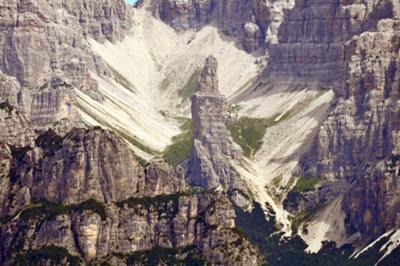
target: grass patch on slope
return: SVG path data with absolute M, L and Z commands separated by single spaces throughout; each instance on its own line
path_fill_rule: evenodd
M 228 123 L 228 127 L 235 142 L 240 145 L 246 157 L 251 157 L 261 148 L 262 144 L 262 139 L 265 134 L 268 127 L 271 127 L 283 121 L 287 120 L 291 118 L 297 114 L 305 108 L 316 99 L 320 97 L 326 91 L 323 91 L 314 96 L 306 97 L 303 101 L 299 102 L 293 107 L 289 110 L 282 113 L 277 113 L 271 117 L 265 118 L 253 118 L 245 116 Z M 237 106 L 230 106 L 229 112 L 232 114 L 237 114 L 238 112 Z
M 179 90 L 178 89 L 178 94 L 182 99 L 184 101 L 189 100 L 193 93 L 199 77 L 200 73 L 200 69 L 196 69 L 189 78 L 185 85 Z
M 24 254 L 18 254 L 13 264 L 14 265 L 19 266 L 42 265 L 47 261 L 46 265 L 66 265 L 75 266 L 82 265 L 82 261 L 79 257 L 71 255 L 66 248 L 51 245 L 49 246 L 44 246 L 39 249 L 31 250 Z
M 300 177 L 297 181 L 297 182 L 294 188 L 293 187 L 293 191 L 300 192 L 306 192 L 313 191 L 315 190 L 315 186 L 321 182 L 322 180 L 318 178 L 312 178 Z
M 206 265 L 206 260 L 195 252 L 191 253 L 189 252 L 193 250 L 196 250 L 197 246 L 188 246 L 180 248 L 165 248 L 157 246 L 149 250 L 141 251 L 137 251 L 132 253 L 127 257 L 126 261 L 127 265 Z M 188 252 L 190 253 L 186 256 L 181 255 Z
M 290 206 L 293 208 L 298 205 L 299 202 L 306 201 L 305 193 L 315 191 L 316 187 L 322 180 L 318 178 L 313 178 L 299 177 L 295 185 L 292 190 L 287 193 L 285 201 L 285 205 Z M 322 201 L 312 208 L 303 210 L 291 218 L 292 230 L 296 234 L 302 223 L 308 220 L 316 213 L 326 206 L 326 201 L 322 199 Z
M 181 127 L 182 133 L 173 137 L 172 140 L 173 143 L 167 147 L 164 151 L 163 157 L 168 163 L 172 165 L 176 165 L 180 162 L 184 160 L 189 154 L 191 150 L 193 142 L 193 133 L 192 120 L 187 118 L 179 118 L 181 121 Z
M 105 207 L 103 204 L 93 199 L 90 199 L 79 204 L 64 205 L 63 203 L 57 203 L 51 202 L 45 199 L 40 199 L 34 201 L 31 206 L 25 209 L 20 213 L 19 218 L 24 221 L 29 221 L 30 219 L 41 218 L 47 220 L 54 220 L 58 216 L 65 214 L 70 214 L 73 212 L 81 212 L 87 210 L 96 213 L 100 216 L 102 221 L 104 221 L 107 219 L 107 215 Z
M 326 206 L 326 202 L 322 201 L 316 206 L 311 209 L 307 209 L 302 211 L 296 215 L 290 218 L 291 222 L 291 227 L 292 231 L 295 235 L 299 230 L 303 223 L 309 220 L 318 212 Z M 303 229 L 305 231 L 302 233 L 306 233 L 307 228 L 306 224 Z
M 277 116 L 274 116 L 270 118 L 258 118 L 242 117 L 235 121 L 231 122 L 227 125 L 232 137 L 237 144 L 241 147 L 246 157 L 252 157 L 261 147 L 263 142 L 262 139 L 266 132 L 266 129 L 280 122 L 275 120 Z

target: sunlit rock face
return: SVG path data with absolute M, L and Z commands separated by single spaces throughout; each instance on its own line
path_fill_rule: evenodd
M 205 61 L 204 67 L 201 73 L 198 85 L 192 97 L 192 114 L 194 134 L 194 140 L 192 152 L 190 159 L 190 169 L 191 181 L 196 185 L 208 188 L 214 188 L 220 186 L 227 188 L 232 188 L 234 187 L 243 189 L 239 175 L 234 168 L 234 164 L 239 164 L 242 157 L 241 149 L 234 143 L 226 126 L 227 118 L 227 101 L 225 97 L 218 92 L 218 84 L 217 69 L 218 65 L 217 60 L 210 55 Z
M 105 99 L 94 79 L 116 75 L 102 60 L 92 52 L 88 38 L 110 45 L 118 43 L 130 31 L 132 10 L 123 0 L 91 1 L 0 0 L 0 116 L 0 264 L 12 264 L 18 251 L 29 252 L 47 245 L 61 246 L 87 263 L 97 259 L 116 265 L 127 264 L 126 260 L 111 254 L 129 254 L 161 248 L 177 250 L 191 248 L 188 254 L 197 254 L 212 264 L 253 265 L 259 262 L 256 249 L 235 230 L 235 215 L 231 200 L 239 206 L 248 206 L 247 188 L 242 182 L 236 169 L 242 162 L 242 151 L 233 141 L 226 127 L 228 102 L 218 89 L 218 63 L 214 57 L 207 58 L 192 99 L 192 110 L 194 135 L 193 148 L 184 168 L 175 169 L 160 159 L 153 160 L 144 167 L 132 153 L 126 143 L 112 132 L 99 129 L 75 129 L 81 127 L 75 92 L 79 90 L 99 102 Z M 221 39 L 267 68 L 257 77 L 252 77 L 242 94 L 235 98 L 245 102 L 262 98 L 271 89 L 279 95 L 308 91 L 334 90 L 335 95 L 328 118 L 321 125 L 311 148 L 301 160 L 298 174 L 305 178 L 315 178 L 322 182 L 316 191 L 307 191 L 304 202 L 295 202 L 288 208 L 295 213 L 338 200 L 335 209 L 346 215 L 346 224 L 360 232 L 362 239 L 371 239 L 400 226 L 399 176 L 400 172 L 400 48 L 399 0 L 372 1 L 242 0 L 145 0 L 140 3 L 156 16 L 178 31 L 196 31 L 207 25 L 217 28 Z M 162 53 L 162 34 L 157 30 L 144 38 L 147 44 L 138 48 Z M 189 47 L 193 40 L 172 30 L 167 34 L 186 41 L 177 47 Z M 157 66 L 156 76 L 166 57 L 159 55 L 148 59 Z M 127 83 L 123 82 L 112 92 L 119 94 Z M 192 192 L 191 185 L 202 187 L 206 191 Z M 269 196 L 263 182 L 259 190 Z M 282 201 L 280 194 L 270 200 Z M 213 37 L 200 44 L 206 46 Z M 145 23 L 155 23 L 153 18 Z
M 40 136 L 35 140 L 35 145 L 26 147 L 18 152 L 18 159 L 13 161 L 13 179 L 21 180 L 3 188 L 4 192 L 13 191 L 17 198 L 47 199 L 52 202 L 63 202 L 67 204 L 76 204 L 91 199 L 105 203 L 122 201 L 132 197 L 139 197 L 178 193 L 186 188 L 184 179 L 181 173 L 174 174 L 171 168 L 162 161 L 158 160 L 153 161 L 145 169 L 141 166 L 123 140 L 117 138 L 115 134 L 105 130 L 99 129 L 88 130 L 82 129 L 74 129 L 63 138 L 51 129 Z M 3 204 L 3 214 L 10 214 L 14 212 L 13 208 L 17 207 L 14 201 L 5 200 Z
M 74 1 L 60 1 L 56 0 L 50 1 L 37 0 L 17 1 L 8 1 L 4 0 L 0 4 L 1 19 L 0 42 L 4 48 L 0 53 L 1 63 L 0 68 L 4 73 L 17 77 L 18 81 L 24 86 L 35 88 L 39 87 L 48 81 L 52 73 L 62 72 L 79 88 L 83 86 L 90 90 L 92 82 L 88 73 L 89 69 L 95 70 L 97 63 L 84 38 L 91 37 L 101 41 L 108 40 L 114 42 L 123 38 L 126 31 L 131 27 L 131 14 L 129 8 L 123 0 L 113 1 L 103 3 L 97 0 L 89 1 L 78 0 Z
M 205 190 L 194 192 L 187 191 L 185 179 L 181 171 L 173 169 L 161 159 L 156 159 L 145 166 L 140 165 L 124 142 L 113 133 L 99 128 L 88 130 L 74 129 L 63 137 L 50 130 L 38 137 L 32 147 L 16 149 L 7 145 L 0 145 L 0 197 L 2 204 L 0 214 L 0 264 L 5 265 L 15 262 L 17 254 L 33 252 L 44 247 L 54 246 L 62 248 L 72 256 L 76 256 L 86 264 L 94 260 L 100 262 L 113 260 L 115 265 L 131 265 L 126 259 L 115 254 L 132 254 L 139 252 L 153 251 L 157 257 L 160 247 L 175 256 L 178 251 L 185 256 L 197 256 L 212 264 L 249 265 L 258 265 L 259 257 L 256 248 L 245 238 L 235 230 L 235 212 L 231 202 L 223 193 Z M 40 265 L 51 262 L 50 258 L 44 258 Z
M 90 72 L 94 72 L 102 76 L 111 76 L 110 72 L 102 60 L 92 52 L 87 42 L 87 38 L 93 38 L 101 42 L 109 41 L 115 42 L 123 38 L 131 26 L 131 13 L 130 9 L 123 0 L 112 1 L 105 3 L 97 0 L 89 1 L 64 1 L 54 0 L 50 1 L 36 0 L 18 1 L 14 0 L 10 1 L 0 1 L 0 45 L 5 48 L 0 51 L 0 71 L 6 76 L 14 77 L 16 86 L 1 95 L 1 100 L 7 100 L 15 107 L 21 111 L 36 130 L 41 131 L 45 130 L 56 123 L 62 121 L 65 132 L 77 125 L 79 118 L 75 109 L 76 96 L 73 89 L 78 89 L 86 93 L 95 99 L 101 101 L 103 97 L 98 90 L 98 83 L 92 79 Z
M 199 29 L 208 24 L 215 25 L 220 29 L 222 33 L 231 36 L 237 37 L 239 42 L 247 52 L 252 52 L 257 50 L 277 41 L 277 31 L 284 17 L 284 10 L 291 7 L 294 2 L 293 0 L 283 1 L 269 1 L 254 0 L 250 1 L 232 0 L 223 1 L 215 0 L 202 0 L 188 1 L 166 0 L 152 0 L 153 13 L 161 19 L 173 27 L 180 30 L 195 29 Z
M 337 99 L 327 120 L 323 123 L 315 140 L 313 148 L 304 159 L 303 165 L 306 175 L 310 177 L 321 177 L 334 184 L 342 184 L 339 188 L 335 188 L 336 192 L 320 195 L 320 198 L 331 198 L 338 194 L 345 194 L 343 206 L 351 223 L 366 237 L 375 237 L 399 225 L 398 211 L 400 204 L 397 196 L 398 190 L 398 177 L 400 144 L 399 140 L 400 132 L 400 100 L 399 96 L 400 86 L 398 81 L 400 60 L 399 53 L 400 42 L 399 5 L 397 1 L 384 1 L 375 4 L 367 1 L 367 3 L 350 3 L 338 5 L 346 22 L 339 27 L 332 27 L 332 33 L 321 40 L 330 40 L 340 45 L 341 55 L 334 58 L 342 58 L 340 72 L 334 71 L 335 78 L 341 82 L 335 89 Z M 335 18 L 331 23 L 337 23 Z

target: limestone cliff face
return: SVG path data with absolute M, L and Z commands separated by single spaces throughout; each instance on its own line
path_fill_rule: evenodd
M 63 247 L 72 255 L 80 257 L 85 264 L 96 262 L 100 264 L 105 261 L 113 265 L 138 265 L 144 261 L 140 254 L 157 257 L 178 255 L 176 261 L 180 261 L 190 264 L 192 258 L 200 259 L 213 264 L 236 265 L 257 265 L 258 260 L 256 251 L 252 245 L 234 230 L 234 211 L 228 200 L 220 194 L 206 193 L 195 195 L 178 195 L 144 199 L 141 201 L 133 199 L 121 203 L 104 205 L 97 203 L 97 209 L 91 209 L 84 205 L 70 208 L 65 205 L 59 212 L 35 213 L 29 209 L 22 211 L 20 215 L 6 223 L 1 225 L 0 237 L 1 241 L 0 263 L 6 264 L 13 260 L 14 255 L 10 250 L 17 250 L 23 254 L 38 250 L 44 246 L 52 246 Z M 155 264 L 162 265 L 160 261 Z
M 396 7 L 396 1 L 333 1 L 308 1 L 298 0 L 293 7 L 287 12 L 278 32 L 278 42 L 270 46 L 267 52 L 270 61 L 268 70 L 274 77 L 284 78 L 289 76 L 310 83 L 316 82 L 323 86 L 330 88 L 342 88 L 346 85 L 347 65 L 352 54 L 346 47 L 349 40 L 354 36 L 366 31 L 374 31 L 380 19 L 393 18 Z
M 6 143 L 13 146 L 19 147 L 23 147 L 31 144 L 35 138 L 35 134 L 31 128 L 29 123 L 23 115 L 14 107 L 7 102 L 2 102 L 0 105 L 0 129 L 1 127 L 0 135 L 0 143 Z
M 322 178 L 324 182 L 316 193 L 312 195 L 306 205 L 317 205 L 324 201 L 344 196 L 343 207 L 347 214 L 349 222 L 366 237 L 375 237 L 386 231 L 399 226 L 398 212 L 400 203 L 395 195 L 398 193 L 399 151 L 399 31 L 399 2 L 391 0 L 379 1 L 276 1 L 279 7 L 273 7 L 265 1 L 258 6 L 259 14 L 252 11 L 257 1 L 241 1 L 242 4 L 232 1 L 201 1 L 201 5 L 194 2 L 160 1 L 163 5 L 159 7 L 160 17 L 168 23 L 177 28 L 196 28 L 208 23 L 213 23 L 226 34 L 243 37 L 243 31 L 228 32 L 226 25 L 236 25 L 243 30 L 248 19 L 244 19 L 248 11 L 256 18 L 255 23 L 262 30 L 267 58 L 267 66 L 262 76 L 239 97 L 242 100 L 260 96 L 271 87 L 279 87 L 295 90 L 307 88 L 312 90 L 333 89 L 336 98 L 332 105 L 329 117 L 322 125 L 310 151 L 302 160 L 301 167 L 307 177 Z M 230 14 L 236 14 L 236 24 L 230 24 Z M 219 17 L 221 10 L 235 10 L 225 13 L 223 18 Z M 276 21 L 274 31 L 271 30 L 272 21 Z M 246 11 L 240 12 L 242 6 L 247 5 Z M 276 13 L 273 20 L 271 13 Z M 294 205 L 302 206 L 303 202 Z
M 0 145 L 0 199 L 2 203 L 0 217 L 0 265 L 7 265 L 18 262 L 23 264 L 25 259 L 48 248 L 63 250 L 61 264 L 66 266 L 68 257 L 77 259 L 82 264 L 110 262 L 114 265 L 135 265 L 141 263 L 150 256 L 160 257 L 159 265 L 168 258 L 187 263 L 197 258 L 214 264 L 241 265 L 256 265 L 258 261 L 258 252 L 235 228 L 235 213 L 232 205 L 226 196 L 219 192 L 187 190 L 184 178 L 181 172 L 173 169 L 160 159 L 156 159 L 146 166 L 141 166 L 132 154 L 123 140 L 106 130 L 96 128 L 90 130 L 74 129 L 63 137 L 50 130 L 38 137 L 31 146 L 19 148 L 7 145 Z M 38 255 L 36 265 L 47 265 L 51 259 Z
M 78 88 L 83 87 L 89 89 L 94 86 L 88 73 L 89 69 L 96 70 L 96 58 L 90 53 L 84 38 L 91 37 L 101 41 L 107 40 L 114 41 L 122 38 L 125 32 L 130 26 L 130 12 L 126 4 L 121 0 L 103 2 L 98 0 L 88 1 L 78 0 L 74 1 L 12 0 L 1 0 L 0 5 L 1 21 L 0 42 L 3 49 L 0 53 L 1 62 L 0 68 L 4 73 L 16 77 L 23 86 L 35 88 L 41 86 L 50 80 L 52 75 L 61 72 Z
M 334 24 L 318 27 L 319 31 L 312 34 L 318 43 L 332 43 L 327 50 L 323 47 L 326 57 L 320 56 L 315 44 L 307 43 L 305 47 L 314 47 L 313 54 L 317 51 L 315 58 L 308 55 L 306 61 L 299 61 L 299 66 L 307 65 L 297 72 L 301 77 L 307 72 L 326 84 L 334 85 L 337 100 L 330 115 L 321 127 L 312 149 L 304 159 L 303 164 L 306 175 L 310 177 L 322 177 L 331 184 L 329 193 L 319 195 L 321 200 L 344 195 L 343 207 L 348 215 L 348 221 L 366 237 L 375 237 L 399 225 L 398 213 L 400 202 L 397 197 L 398 189 L 400 104 L 399 99 L 400 86 L 398 81 L 399 73 L 399 49 L 400 45 L 399 8 L 397 1 L 383 1 L 375 4 L 367 3 L 349 3 L 338 5 L 343 15 L 332 17 L 338 26 Z M 304 41 L 305 35 L 293 34 L 283 35 L 288 42 L 285 54 L 289 56 L 296 46 L 290 40 Z M 320 63 L 320 70 L 316 70 L 308 60 L 320 60 L 316 66 Z M 283 64 L 277 64 L 282 71 L 290 68 Z M 330 64 L 339 66 L 333 72 Z M 289 33 L 290 23 L 284 30 Z M 287 64 L 294 62 L 288 57 Z M 294 63 L 291 71 L 298 67 Z
M 77 20 L 82 28 L 84 37 L 91 37 L 97 40 L 102 41 L 109 40 L 111 43 L 122 39 L 125 35 L 126 31 L 130 29 L 131 25 L 131 15 L 129 7 L 125 2 L 120 0 L 109 1 L 91 0 L 87 1 L 77 0 L 72 1 L 62 1 L 62 7 L 73 17 Z
M 64 133 L 79 123 L 80 118 L 76 108 L 76 97 L 72 85 L 60 79 L 55 79 L 51 82 L 44 84 L 37 90 L 31 90 L 21 86 L 19 82 L 15 78 L 5 75 L 0 72 L 0 102 L 7 102 L 12 108 L 16 109 L 21 118 L 27 120 L 24 124 L 25 127 L 38 132 L 42 132 L 51 127 Z M 11 126 L 11 124 L 7 124 L 6 126 Z
M 84 129 L 74 129 L 63 138 L 51 129 L 35 139 L 36 145 L 12 150 L 15 155 L 12 161 L 10 176 L 11 181 L 8 186 L 0 188 L 4 194 L 8 191 L 15 194 L 12 200 L 4 198 L 2 214 L 12 214 L 22 206 L 29 204 L 32 199 L 45 199 L 52 202 L 62 202 L 68 204 L 75 204 L 91 199 L 101 202 L 115 202 L 124 200 L 130 197 L 151 196 L 155 195 L 176 193 L 183 190 L 185 185 L 182 174 L 173 175 L 171 169 L 162 161 L 154 161 L 144 169 L 136 160 L 124 141 L 117 138 L 111 132 L 100 129 L 96 129 L 88 131 Z
M 198 1 L 200 0 L 190 1 L 164 0 L 152 0 L 153 9 L 155 14 L 173 27 L 179 29 L 197 29 L 214 22 L 223 33 L 232 36 L 238 37 L 245 50 L 251 52 L 256 50 L 276 41 L 278 28 L 284 16 L 284 10 L 292 5 L 294 1 L 269 1 L 253 0 L 249 1 L 233 0 L 227 0 L 223 1 L 215 0 Z
M 400 111 L 399 60 L 400 34 L 398 20 L 392 19 L 380 20 L 377 26 L 377 31 L 364 33 L 352 39 L 346 48 L 351 57 L 347 66 L 348 79 L 343 93 L 327 121 L 323 125 L 315 143 L 315 152 L 311 155 L 314 160 L 306 162 L 306 170 L 309 175 L 320 175 L 330 180 L 344 180 L 348 183 L 345 188 L 345 201 L 344 206 L 352 222 L 365 235 L 377 236 L 390 229 L 399 226 L 398 212 L 400 205 L 398 197 L 398 189 L 400 142 Z
M 75 129 L 70 131 L 79 122 L 74 89 L 80 89 L 101 102 L 102 97 L 90 75 L 91 70 L 100 75 L 111 75 L 103 62 L 90 51 L 86 38 L 114 42 L 123 38 L 131 23 L 129 7 L 122 1 L 0 0 L 0 129 L 0 161 L 0 264 L 9 264 L 14 260 L 15 250 L 20 250 L 27 256 L 44 245 L 60 246 L 86 263 L 99 256 L 99 262 L 111 260 L 113 264 L 129 264 L 128 260 L 136 260 L 150 252 L 167 253 L 179 261 L 198 256 L 212 263 L 225 263 L 229 265 L 252 265 L 258 261 L 255 248 L 235 231 L 234 214 L 231 204 L 224 195 L 210 191 L 188 192 L 184 174 L 158 159 L 145 166 L 140 165 L 123 142 L 108 131 Z M 282 0 L 201 0 L 186 1 L 170 0 L 149 0 L 153 13 L 176 29 L 198 29 L 208 24 L 216 26 L 224 34 L 237 37 L 245 50 L 251 52 L 263 48 L 267 57 L 267 67 L 259 80 L 245 92 L 249 98 L 261 95 L 269 88 L 283 85 L 292 89 L 334 89 L 336 97 L 329 116 L 320 129 L 313 146 L 301 163 L 304 176 L 321 178 L 324 182 L 305 204 L 296 202 L 296 208 L 312 208 L 324 201 L 343 197 L 342 206 L 350 223 L 366 238 L 373 237 L 400 225 L 399 175 L 400 171 L 400 47 L 399 0 L 372 1 Z M 217 65 L 215 58 L 209 57 L 202 72 L 198 86 L 192 98 L 194 137 L 193 149 L 188 162 L 188 178 L 192 184 L 208 189 L 219 187 L 247 191 L 234 166 L 240 165 L 241 151 L 233 142 L 226 127 L 227 100 L 218 92 Z
M 227 118 L 227 101 L 225 97 L 219 93 L 218 88 L 217 65 L 217 61 L 214 57 L 210 56 L 206 59 L 204 67 L 201 73 L 198 85 L 192 97 L 192 114 L 194 134 L 194 141 L 189 165 L 190 171 L 191 181 L 196 185 L 208 188 L 213 188 L 220 186 L 227 188 L 237 187 L 241 187 L 239 175 L 233 167 L 234 164 L 239 164 L 242 157 L 240 148 L 234 143 L 226 126 Z
M 2 48 L 0 52 L 0 70 L 4 75 L 16 78 L 13 88 L 7 87 L 2 89 L 1 100 L 7 100 L 21 111 L 37 130 L 42 131 L 60 120 L 67 121 L 71 126 L 63 125 L 67 131 L 78 122 L 77 114 L 75 110 L 75 95 L 72 89 L 78 89 L 88 94 L 96 100 L 102 100 L 103 96 L 98 92 L 98 84 L 91 78 L 90 71 L 98 74 L 111 76 L 110 72 L 102 61 L 92 53 L 86 39 L 90 37 L 100 41 L 108 40 L 114 42 L 123 38 L 131 24 L 131 14 L 130 9 L 123 0 L 108 1 L 104 2 L 99 0 L 87 1 L 78 0 L 74 1 L 14 0 L 1 0 L 0 5 L 0 44 Z

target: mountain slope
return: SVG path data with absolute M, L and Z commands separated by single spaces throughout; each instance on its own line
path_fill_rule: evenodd
M 105 1 L 62 1 L 17 0 L 0 2 L 0 40 L 4 48 L 0 53 L 0 112 L 2 168 L 0 172 L 2 264 L 18 261 L 23 264 L 37 254 L 45 265 L 52 250 L 61 256 L 60 260 L 101 263 L 109 257 L 113 264 L 139 264 L 159 253 L 156 262 L 169 261 L 185 263 L 189 260 L 236 265 L 258 263 L 262 254 L 268 263 L 291 263 L 281 257 L 291 258 L 299 263 L 323 263 L 333 255 L 344 264 L 388 265 L 398 257 L 397 232 L 399 224 L 398 178 L 400 170 L 400 107 L 399 62 L 400 48 L 399 3 L 395 0 L 370 1 L 242 0 L 216 1 L 141 0 L 132 8 L 120 0 Z M 256 218 L 261 231 L 253 232 L 246 221 Z M 147 228 L 143 235 L 130 235 L 139 225 Z M 65 229 L 65 240 L 55 232 Z M 225 217 L 226 223 L 218 224 L 218 216 Z M 22 234 L 30 234 L 31 239 L 21 239 Z M 50 217 L 38 213 L 50 210 Z M 20 258 L 14 251 L 25 252 Z M 123 225 L 130 218 L 134 224 Z M 304 248 L 317 254 L 306 254 Z M 151 221 L 144 219 L 146 215 L 153 217 Z

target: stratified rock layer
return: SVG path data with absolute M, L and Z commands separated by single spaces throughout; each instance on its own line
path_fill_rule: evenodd
M 8 265 L 29 258 L 29 262 L 38 265 L 48 265 L 52 258 L 36 256 L 37 261 L 33 261 L 29 254 L 34 254 L 44 248 L 62 248 L 71 256 L 77 256 L 83 263 L 111 261 L 113 265 L 129 265 L 143 263 L 139 254 L 147 254 L 142 258 L 169 256 L 175 260 L 189 263 L 195 258 L 214 264 L 239 265 L 257 265 L 259 260 L 256 248 L 235 229 L 235 212 L 232 205 L 226 196 L 219 192 L 209 191 L 187 191 L 185 181 L 181 172 L 173 170 L 162 159 L 156 159 L 145 167 L 140 165 L 122 139 L 116 137 L 113 133 L 99 128 L 88 130 L 74 129 L 63 137 L 50 130 L 38 137 L 34 145 L 21 148 L 0 144 L 0 198 L 2 205 L 0 217 L 0 265 Z M 65 260 L 61 265 L 68 265 Z
M 94 86 L 88 71 L 96 69 L 96 59 L 91 52 L 84 38 L 91 37 L 101 41 L 107 40 L 116 41 L 124 36 L 125 31 L 129 29 L 131 23 L 130 12 L 128 7 L 123 0 L 109 1 L 105 2 L 98 0 L 84 1 L 80 0 L 68 1 L 60 1 L 26 0 L 22 1 L 12 0 L 1 0 L 0 5 L 0 26 L 0 45 L 5 48 L 0 52 L 0 68 L 4 73 L 16 77 L 23 86 L 34 88 L 39 87 L 50 80 L 52 75 L 62 72 L 72 84 L 78 88 L 85 87 L 88 91 Z
M 216 0 L 201 0 L 188 1 L 166 0 L 156 1 L 158 0 L 152 0 L 153 12 L 163 20 L 176 29 L 197 29 L 214 22 L 223 33 L 232 36 L 239 37 L 241 43 L 246 51 L 251 52 L 263 47 L 267 44 L 276 42 L 278 28 L 284 16 L 284 10 L 292 5 L 294 1 L 269 1 L 254 0 L 250 1 L 234 0 L 228 0 L 224 1 Z
M 398 214 L 400 203 L 398 198 L 400 139 L 400 115 L 399 54 L 400 42 L 399 5 L 398 1 L 382 1 L 374 5 L 370 3 L 361 4 L 353 3 L 340 6 L 347 18 L 347 30 L 341 33 L 333 27 L 335 35 L 327 34 L 338 41 L 348 39 L 348 42 L 341 42 L 341 53 L 343 62 L 339 72 L 335 71 L 331 75 L 341 79 L 342 85 L 335 87 L 337 101 L 328 119 L 323 123 L 312 150 L 304 159 L 303 165 L 306 175 L 310 177 L 322 177 L 334 185 L 341 184 L 336 190 L 336 194 L 329 194 L 328 198 L 336 197 L 340 194 L 345 194 L 343 206 L 348 216 L 348 220 L 364 237 L 376 237 L 393 228 L 398 227 L 400 222 Z M 319 196 L 326 199 L 327 195 Z M 341 58 L 335 55 L 336 60 Z
M 79 123 L 80 119 L 76 106 L 76 96 L 72 85 L 60 79 L 55 79 L 51 82 L 43 85 L 37 90 L 32 90 L 22 87 L 16 79 L 0 73 L 0 102 L 7 102 L 16 112 L 20 117 L 19 119 L 26 120 L 23 126 L 28 130 L 42 132 L 52 127 L 64 133 Z M 12 130 L 11 124 L 5 124 L 5 126 Z
M 209 263 L 229 265 L 257 265 L 257 252 L 249 242 L 236 232 L 234 226 L 235 213 L 229 201 L 221 194 L 203 193 L 195 195 L 176 195 L 138 200 L 132 199 L 122 203 L 105 205 L 97 203 L 97 209 L 87 209 L 82 205 L 71 210 L 66 210 L 55 214 L 50 212 L 46 214 L 29 214 L 27 210 L 23 211 L 19 217 L 1 226 L 0 240 L 2 238 L 0 262 L 12 261 L 13 254 L 8 251 L 17 249 L 21 254 L 46 246 L 52 245 L 66 248 L 73 255 L 80 256 L 87 263 L 93 260 L 106 261 L 114 257 L 121 260 L 118 265 L 127 265 L 126 260 L 130 255 L 144 251 L 156 249 L 152 256 L 158 256 L 156 247 L 170 250 L 172 256 L 174 251 L 185 250 L 184 255 L 195 254 Z
M 230 188 L 234 187 L 243 189 L 239 175 L 233 167 L 234 164 L 239 164 L 242 157 L 240 148 L 234 143 L 226 126 L 227 118 L 227 102 L 225 97 L 219 93 L 218 88 L 217 65 L 217 61 L 214 57 L 210 56 L 206 59 L 199 81 L 198 85 L 192 97 L 192 114 L 194 134 L 194 142 L 192 152 L 190 159 L 190 177 L 193 184 L 208 188 L 214 188 L 220 186 L 226 188 Z
M 0 81 L 0 101 L 8 100 L 15 107 L 24 114 L 35 130 L 43 131 L 58 122 L 62 121 L 65 131 L 69 130 L 80 121 L 75 106 L 76 96 L 73 89 L 78 89 L 86 93 L 95 99 L 100 101 L 104 98 L 99 91 L 97 82 L 92 79 L 90 71 L 101 76 L 113 76 L 107 67 L 99 57 L 93 54 L 87 42 L 87 38 L 93 38 L 100 42 L 109 41 L 114 42 L 122 39 L 131 26 L 131 12 L 124 0 L 105 1 L 96 0 L 86 1 L 81 0 L 65 1 L 53 0 L 49 1 L 41 0 L 0 0 L 0 45 L 4 48 L 0 50 L 0 71 L 8 78 L 8 86 L 4 87 L 4 77 Z M 10 81 L 11 77 L 16 77 L 15 81 Z
M 32 130 L 28 122 L 24 116 L 14 107 L 7 102 L 1 102 L 0 105 L 0 143 L 6 143 L 13 146 L 19 147 L 23 147 L 31 144 L 36 136 Z
M 63 137 L 50 129 L 36 139 L 36 145 L 15 150 L 10 178 L 12 179 L 8 186 L 0 188 L 4 193 L 8 191 L 15 194 L 14 200 L 4 199 L 2 214 L 7 215 L 12 214 L 33 199 L 44 199 L 54 202 L 61 202 L 69 204 L 75 204 L 91 199 L 105 203 L 121 201 L 131 197 L 149 196 L 176 193 L 185 189 L 184 177 L 179 173 L 176 178 L 167 164 L 159 160 L 153 161 L 145 170 L 139 164 L 123 140 L 116 138 L 114 134 L 101 129 L 88 130 L 82 129 L 75 129 Z

